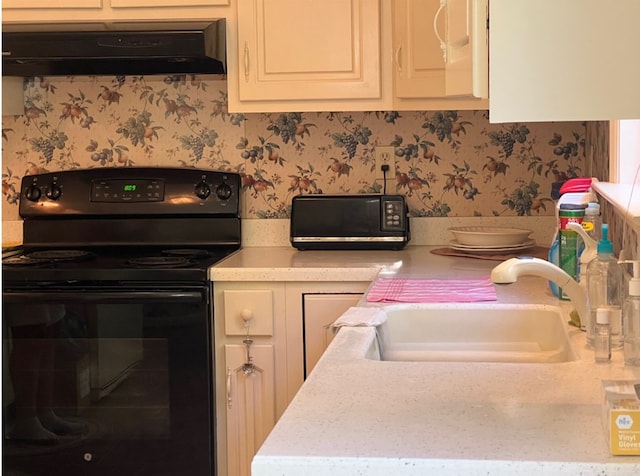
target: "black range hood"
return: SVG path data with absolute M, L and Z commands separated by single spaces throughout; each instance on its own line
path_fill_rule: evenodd
M 2 76 L 10 76 L 111 75 L 191 74 L 226 74 L 225 37 L 225 20 L 221 19 L 200 28 L 127 30 L 113 31 L 2 31 Z

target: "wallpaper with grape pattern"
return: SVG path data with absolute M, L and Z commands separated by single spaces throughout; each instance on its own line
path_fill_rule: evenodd
M 3 219 L 18 219 L 19 182 L 25 174 L 91 167 L 171 166 L 235 171 L 243 174 L 244 218 L 288 218 L 292 196 L 303 193 L 378 193 L 385 190 L 383 180 L 375 180 L 374 147 L 388 144 L 394 147 L 396 168 L 390 171 L 385 192 L 406 195 L 412 216 L 476 216 L 553 215 L 553 206 L 550 196 L 551 182 L 584 174 L 585 123 L 535 123 L 489 124 L 487 111 L 346 112 L 249 114 L 229 114 L 226 103 L 226 84 L 222 76 L 141 76 L 37 78 L 25 82 L 26 111 L 23 116 L 2 116 Z

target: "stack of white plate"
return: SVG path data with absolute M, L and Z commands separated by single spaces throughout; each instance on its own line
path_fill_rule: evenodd
M 533 230 L 518 228 L 479 226 L 467 226 L 461 227 L 449 228 L 449 230 L 456 238 L 448 243 L 451 249 L 472 253 L 499 254 L 510 253 L 525 250 L 536 245 L 535 241 L 529 237 Z

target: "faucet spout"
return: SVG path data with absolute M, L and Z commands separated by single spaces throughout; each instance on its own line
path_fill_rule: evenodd
M 526 275 L 538 276 L 546 279 L 552 281 L 562 288 L 574 305 L 583 326 L 587 323 L 588 315 L 586 301 L 586 291 L 569 275 L 563 270 L 557 266 L 545 260 L 531 257 L 510 258 L 494 268 L 491 273 L 491 280 L 497 284 L 510 284 L 515 282 L 519 276 Z

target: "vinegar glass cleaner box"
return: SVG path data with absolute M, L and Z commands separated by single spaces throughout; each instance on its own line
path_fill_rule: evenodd
M 616 455 L 640 455 L 640 381 L 626 380 L 604 380 L 603 385 L 603 411 L 602 416 L 605 435 L 609 442 L 611 454 Z

